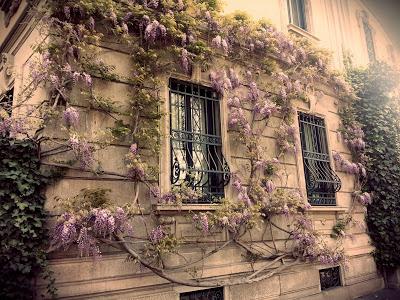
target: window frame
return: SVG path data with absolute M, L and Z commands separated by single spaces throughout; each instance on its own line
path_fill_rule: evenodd
M 308 32 L 310 28 L 309 23 L 309 18 L 307 18 L 307 4 L 308 6 L 307 0 L 287 0 L 288 16 L 289 20 L 289 24 L 296 26 L 296 27 Z M 294 16 L 296 12 L 296 14 L 298 22 L 296 24 Z M 295 1 L 296 6 L 296 10 L 294 10 L 293 5 Z
M 377 59 L 376 45 L 375 44 L 373 29 L 370 24 L 368 16 L 366 12 L 364 11 L 361 16 L 361 24 L 363 31 L 364 41 L 365 41 L 368 59 L 370 63 L 375 62 Z
M 314 113 L 306 112 L 299 110 L 297 112 L 297 125 L 299 129 L 299 133 L 301 152 L 301 160 L 299 156 L 299 166 L 303 167 L 298 169 L 300 177 L 304 176 L 304 185 L 306 192 L 308 202 L 312 205 L 313 208 L 324 207 L 329 207 L 333 208 L 338 207 L 337 198 L 337 193 L 341 187 L 341 181 L 339 177 L 335 172 L 332 167 L 333 165 L 329 147 L 329 130 L 328 130 L 325 117 Z M 302 137 L 302 123 L 300 120 L 300 115 L 302 114 L 314 118 L 318 119 L 323 122 L 323 127 L 325 139 L 325 147 L 326 151 L 322 153 L 317 153 L 315 160 L 319 161 L 318 160 L 318 155 L 322 155 L 325 156 L 324 162 L 327 169 L 324 169 L 325 174 L 329 175 L 330 180 L 326 180 L 326 183 L 333 184 L 335 188 L 330 192 L 319 192 L 321 194 L 325 193 L 328 194 L 333 194 L 328 200 L 332 202 L 323 202 L 324 199 L 321 195 L 319 200 L 323 203 L 314 202 L 310 197 L 311 193 L 309 189 L 307 174 L 308 166 L 306 163 L 307 158 L 305 156 L 304 151 L 304 147 Z M 313 159 L 311 154 L 309 160 Z M 318 193 L 317 191 L 313 193 Z
M 168 149 L 168 167 L 164 164 L 165 169 L 169 169 L 168 183 L 167 185 L 167 180 L 163 180 L 164 186 L 162 189 L 166 192 L 176 186 L 176 182 L 190 182 L 178 177 L 177 181 L 173 182 L 174 162 L 174 150 L 178 149 L 182 151 L 179 147 L 175 148 L 173 143 L 178 141 L 177 139 L 183 136 L 198 136 L 197 141 L 193 139 L 189 143 L 189 139 L 184 141 L 179 141 L 180 142 L 185 143 L 185 146 L 195 143 L 202 145 L 202 138 L 206 137 L 212 139 L 217 137 L 220 141 L 220 145 L 215 144 L 216 150 L 215 155 L 219 154 L 221 163 L 213 169 L 205 170 L 210 174 L 218 173 L 223 179 L 221 184 L 217 186 L 217 189 L 221 189 L 221 193 L 205 193 L 205 196 L 191 201 L 184 202 L 185 205 L 201 205 L 199 206 L 209 205 L 213 206 L 218 205 L 218 201 L 214 200 L 215 194 L 221 198 L 226 196 L 226 186 L 228 185 L 230 178 L 230 171 L 228 163 L 225 157 L 226 145 L 227 145 L 226 141 L 224 121 L 223 97 L 220 95 L 207 84 L 183 78 L 183 79 L 179 76 L 172 76 L 168 78 L 168 82 L 166 90 L 166 96 L 168 99 L 166 107 L 168 112 L 167 116 L 166 125 L 168 124 L 168 128 L 164 132 L 169 134 L 165 149 Z M 199 90 L 202 89 L 216 93 L 216 97 L 212 99 L 215 103 L 214 109 L 218 112 L 215 113 L 220 116 L 218 122 L 214 122 L 213 126 L 210 125 L 202 119 L 201 124 L 203 129 L 207 129 L 206 133 L 189 131 L 188 130 L 193 129 L 187 121 L 191 116 L 191 109 L 188 109 L 187 105 L 193 100 L 186 99 L 191 97 L 196 94 L 186 94 L 184 99 L 180 99 L 185 103 L 184 114 L 185 121 L 184 130 L 180 129 L 178 130 L 173 128 L 172 119 L 173 110 L 172 109 L 173 104 L 172 95 L 175 91 L 175 94 L 179 94 L 179 91 L 171 89 L 171 82 L 176 82 L 184 85 L 198 88 Z M 207 134 L 211 131 L 210 127 L 217 127 L 214 135 Z M 204 106 L 206 104 L 207 97 L 199 96 L 196 100 L 204 98 Z M 178 132 L 180 135 L 173 137 L 173 131 Z M 212 143 L 210 144 L 205 143 L 208 150 L 212 145 Z M 213 187 L 209 184 L 205 185 L 205 189 Z M 209 171 L 212 170 L 218 169 L 218 167 L 222 168 L 215 172 Z M 197 186 L 195 190 L 204 188 Z M 204 156 L 200 162 L 204 162 L 205 160 Z M 195 172 L 201 172 L 201 170 L 195 169 Z M 184 173 L 185 171 L 190 168 L 183 168 Z M 184 163 L 187 163 L 185 156 L 184 158 Z M 211 155 L 208 151 L 206 155 Z M 201 150 L 203 155 L 205 151 Z

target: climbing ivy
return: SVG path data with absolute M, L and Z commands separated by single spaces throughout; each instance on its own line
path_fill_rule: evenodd
M 1 268 L 0 277 L 0 299 L 35 299 L 35 283 L 37 275 L 42 272 L 44 278 L 50 279 L 51 275 L 46 269 L 46 252 L 42 246 L 46 238 L 44 202 L 43 188 L 48 181 L 39 171 L 40 163 L 38 156 L 37 146 L 31 139 L 19 140 L 0 135 L 0 244 L 0 264 Z M 53 292 L 52 284 L 49 284 L 49 293 Z
M 363 131 L 367 133 L 364 138 L 366 143 L 365 153 L 366 157 L 367 179 L 365 188 L 373 193 L 373 203 L 368 206 L 367 222 L 370 235 L 376 248 L 375 257 L 378 265 L 382 267 L 395 267 L 400 265 L 400 258 L 398 254 L 400 250 L 400 208 L 399 204 L 400 194 L 400 158 L 399 154 L 400 128 L 399 119 L 400 115 L 398 97 L 394 96 L 393 91 L 396 86 L 396 75 L 394 70 L 384 63 L 376 63 L 365 69 L 350 68 L 348 72 L 348 77 L 356 92 L 358 98 L 350 108 L 357 121 L 361 124 Z

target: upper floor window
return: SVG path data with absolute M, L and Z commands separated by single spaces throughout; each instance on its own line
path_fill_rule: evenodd
M 370 63 L 376 60 L 375 48 L 374 43 L 372 30 L 369 23 L 367 14 L 365 13 L 363 13 L 362 20 L 363 26 L 366 42 L 367 50 Z
M 14 88 L 12 88 L 7 91 L 1 96 L 0 97 L 0 118 L 1 118 L 5 115 L 9 116 L 10 117 L 12 113 L 13 100 L 14 92 Z
M 305 30 L 307 30 L 306 16 L 305 11 L 305 0 L 288 0 L 289 22 Z
M 169 84 L 170 96 L 170 124 L 171 146 L 171 184 L 177 186 L 185 183 L 196 191 L 200 192 L 203 196 L 193 201 L 197 203 L 209 203 L 218 201 L 218 199 L 224 196 L 224 186 L 229 182 L 230 176 L 229 168 L 222 154 L 222 146 L 220 116 L 220 102 L 217 92 L 209 88 L 195 84 L 172 79 Z
M 299 117 L 300 135 L 302 150 L 304 169 L 308 200 L 311 205 L 336 205 L 335 193 L 341 189 L 341 182 L 339 178 L 331 168 L 329 154 L 326 132 L 324 119 L 315 116 L 300 112 Z

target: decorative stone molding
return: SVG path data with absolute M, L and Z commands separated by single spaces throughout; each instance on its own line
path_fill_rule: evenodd
M 9 27 L 8 26 L 12 17 L 17 11 L 22 1 L 23 0 L 0 0 L 0 8 L 5 14 L 4 20 L 5 24 L 5 27 Z
M 0 68 L 0 95 L 1 95 L 8 91 L 12 86 L 14 82 L 15 77 L 14 64 L 14 56 L 8 53 L 2 53 L 1 55 Z

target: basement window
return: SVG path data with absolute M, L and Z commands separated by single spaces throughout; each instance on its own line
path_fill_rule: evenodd
M 341 267 L 337 266 L 335 267 L 327 268 L 319 270 L 320 280 L 321 290 L 325 290 L 341 286 L 342 285 L 341 283 L 340 268 Z
M 219 287 L 221 288 L 217 288 L 202 290 L 190 292 L 180 294 L 180 300 L 223 300 L 224 298 L 223 287 Z

